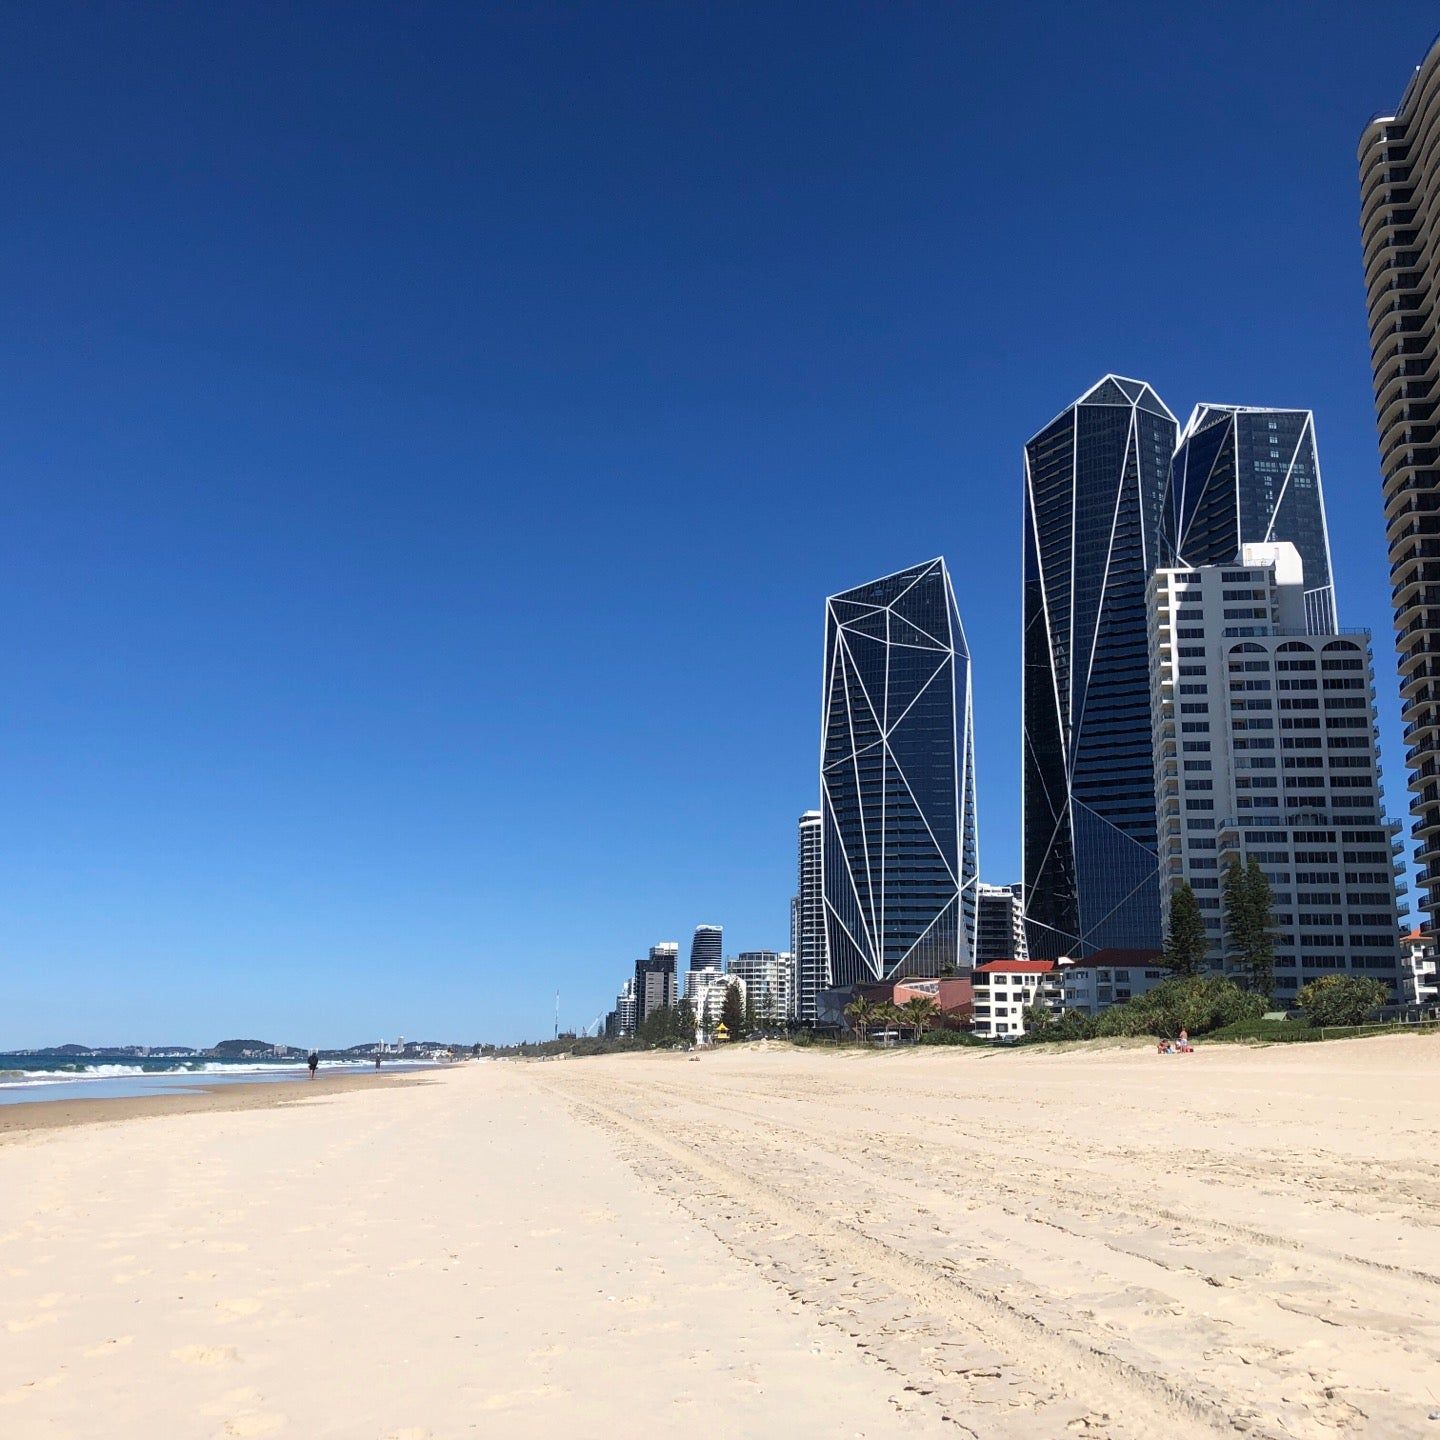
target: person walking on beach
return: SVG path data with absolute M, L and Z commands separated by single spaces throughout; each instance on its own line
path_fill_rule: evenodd
M 314 1079 L 317 1071 L 319 1060 L 318 1054 L 312 1050 L 309 1055 L 307 1061 L 310 1078 Z

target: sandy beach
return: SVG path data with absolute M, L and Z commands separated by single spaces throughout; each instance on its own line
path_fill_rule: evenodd
M 374 1084 L 194 1104 L 160 1113 L 116 1107 L 56 1128 L 32 1105 L 0 1140 L 0 1431 L 13 1437 L 344 1437 L 770 1435 L 1181 1436 L 1440 1435 L 1439 1040 L 1402 1037 L 1260 1049 L 1215 1046 L 1168 1060 L 1147 1049 L 839 1054 L 778 1049 L 538 1063 L 488 1062 Z

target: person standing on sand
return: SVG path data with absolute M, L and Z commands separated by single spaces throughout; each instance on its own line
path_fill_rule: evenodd
M 314 1079 L 317 1071 L 319 1060 L 318 1054 L 312 1050 L 309 1055 L 307 1061 L 310 1078 Z
M 381 1057 L 377 1055 L 374 1062 L 377 1073 L 381 1068 Z

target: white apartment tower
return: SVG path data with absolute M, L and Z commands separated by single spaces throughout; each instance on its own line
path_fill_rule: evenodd
M 1230 858 L 1260 863 L 1274 892 L 1276 1000 L 1286 1004 L 1307 981 L 1339 971 L 1359 971 L 1398 991 L 1400 977 L 1395 834 L 1399 824 L 1384 818 L 1370 647 L 1366 632 L 1314 631 L 1307 627 L 1303 563 L 1292 543 L 1245 544 L 1237 563 L 1157 570 L 1148 587 L 1148 609 L 1161 888 L 1164 903 L 1182 880 L 1191 884 L 1210 933 L 1212 965 L 1227 960 L 1221 881 Z
M 792 906 L 792 936 L 791 951 L 794 957 L 796 981 L 792 1013 L 800 1023 L 813 1025 L 816 1019 L 816 996 L 830 985 L 823 892 L 823 871 L 822 850 L 823 818 L 820 810 L 810 810 L 801 815 L 798 824 L 798 866 L 797 893 Z

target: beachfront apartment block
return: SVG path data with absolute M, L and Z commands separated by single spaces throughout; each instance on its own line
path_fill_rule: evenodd
M 998 885 L 981 883 L 977 887 L 977 913 L 974 963 L 979 964 L 998 959 L 1028 959 L 1026 944 L 1023 908 L 1023 888 L 1022 884 Z
M 743 1002 L 746 994 L 746 986 L 743 977 L 729 974 L 717 965 L 688 971 L 686 978 L 686 998 L 691 1005 L 696 1022 L 697 1034 L 703 1039 L 708 1037 L 720 1020 L 727 993 L 732 984 L 738 987 Z
M 794 983 L 793 955 L 789 952 L 759 950 L 742 952 L 726 961 L 725 968 L 729 975 L 741 981 L 756 1021 L 766 1025 L 785 1025 L 791 1012 Z
M 1183 880 L 1193 888 L 1210 938 L 1209 964 L 1236 969 L 1223 924 L 1223 877 L 1229 862 L 1256 860 L 1270 881 L 1275 904 L 1275 999 L 1290 1004 L 1303 984 L 1341 970 L 1381 979 L 1397 999 L 1402 995 L 1394 834 L 1399 825 L 1384 818 L 1369 640 L 1365 631 L 1315 630 L 1301 555 L 1292 543 L 1247 544 L 1233 563 L 1158 570 L 1148 589 L 1156 797 L 1163 903 Z
M 1095 1015 L 1112 1006 L 1126 1003 L 1141 996 L 1169 977 L 1170 973 L 1164 966 L 1162 952 L 1108 949 L 1095 952 L 1087 960 L 1074 963 L 1061 959 L 1062 1008 Z
M 1440 1002 L 1440 978 L 1434 946 L 1422 932 L 1415 930 L 1406 935 L 1404 943 L 1409 985 L 1409 991 L 1404 998 L 1406 1002 L 1421 1006 L 1433 1006 Z
M 1025 1033 L 1024 1011 L 1038 1002 L 1057 1015 L 1062 1008 L 1064 995 L 1060 964 L 1054 960 L 1027 960 L 1001 959 L 976 966 L 971 976 L 974 1004 L 973 1034 L 986 1039 L 1017 1038 Z

